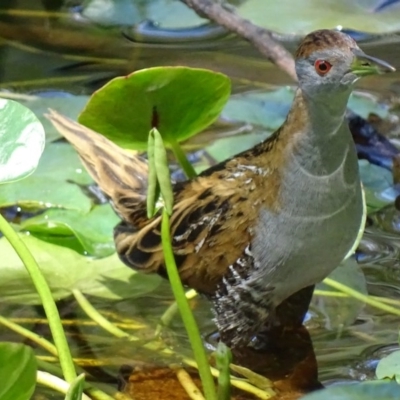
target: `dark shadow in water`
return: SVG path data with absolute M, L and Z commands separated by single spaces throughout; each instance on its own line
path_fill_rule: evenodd
M 307 329 L 301 324 L 310 304 L 314 286 L 310 286 L 296 293 L 283 302 L 277 309 L 277 319 L 280 325 L 265 332 L 259 342 L 256 348 L 247 347 L 233 350 L 234 363 L 248 368 L 272 380 L 277 388 L 283 392 L 300 392 L 314 390 L 322 387 L 318 380 L 317 364 L 311 339 Z

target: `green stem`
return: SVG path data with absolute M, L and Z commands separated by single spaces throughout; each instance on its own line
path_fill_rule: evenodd
M 15 332 L 19 334 L 37 344 L 46 350 L 51 354 L 58 357 L 57 348 L 50 342 L 44 338 L 33 332 L 9 320 L 4 317 L 0 316 L 0 323 Z
M 232 361 L 232 356 L 230 348 L 225 345 L 221 340 L 218 344 L 216 352 L 216 361 L 217 367 L 219 371 L 218 384 L 218 400 L 227 400 L 231 399 L 231 393 L 230 370 L 230 364 Z
M 173 302 L 166 310 L 163 314 L 160 319 L 160 323 L 158 324 L 156 329 L 155 334 L 156 337 L 160 335 L 163 327 L 169 326 L 172 320 L 178 311 L 177 303 Z M 190 300 L 196 296 L 197 296 L 197 292 L 193 289 L 189 289 L 185 294 L 185 297 L 189 300 Z
M 169 215 L 164 207 L 162 217 L 162 226 L 161 230 L 162 244 L 168 276 L 172 289 L 177 304 L 194 353 L 203 387 L 204 392 L 207 400 L 217 400 L 216 392 L 214 383 L 207 357 L 197 325 L 185 295 L 185 292 L 178 273 L 171 244 Z
M 130 335 L 117 327 L 109 321 L 95 309 L 92 305 L 82 293 L 80 290 L 74 289 L 72 292 L 75 298 L 82 309 L 87 315 L 90 318 L 106 331 L 119 338 L 126 338 Z
M 23 241 L 8 223 L 0 213 L 0 230 L 4 235 L 14 249 L 25 266 L 33 282 L 41 300 L 45 313 L 49 322 L 49 325 L 58 354 L 62 370 L 66 381 L 71 382 L 77 377 L 76 372 L 65 334 L 61 322 L 58 310 L 49 287 L 36 261 Z
M 365 303 L 369 305 L 387 312 L 396 315 L 400 316 L 400 310 L 389 305 L 385 304 L 381 301 L 370 297 L 359 292 L 345 285 L 330 278 L 324 278 L 323 283 L 333 288 Z
M 241 390 L 249 393 L 260 399 L 264 400 L 268 400 L 277 395 L 274 390 L 270 388 L 261 389 L 255 386 L 246 380 L 239 378 L 231 376 L 231 385 Z M 186 364 L 194 368 L 198 369 L 198 365 L 194 360 L 183 358 L 182 361 Z M 211 367 L 211 372 L 214 377 L 219 377 L 219 371 L 215 368 Z
M 71 385 L 67 382 L 55 376 L 43 371 L 37 371 L 37 383 L 43 385 L 61 393 L 66 394 L 70 386 Z M 86 394 L 82 394 L 82 400 L 91 400 Z
M 345 298 L 351 297 L 349 294 L 341 292 L 315 289 L 313 293 L 315 296 L 334 297 L 347 297 Z M 400 307 L 400 300 L 389 298 L 377 296 L 368 295 L 368 298 L 371 299 L 387 304 L 391 304 Z
M 121 392 L 116 391 L 112 386 L 106 384 L 102 384 L 102 390 L 92 385 L 91 383 L 85 382 L 84 390 L 87 395 L 93 400 L 113 400 L 117 399 L 122 400 L 132 400 L 130 397 Z M 59 378 L 62 374 L 61 369 L 55 364 L 46 362 L 36 357 L 38 369 L 43 370 L 46 372 Z M 79 373 L 86 372 L 78 366 Z
M 188 160 L 186 156 L 178 142 L 174 140 L 169 139 L 169 143 L 176 158 L 186 175 L 188 179 L 192 179 L 196 177 L 198 175 L 197 174 L 192 165 Z

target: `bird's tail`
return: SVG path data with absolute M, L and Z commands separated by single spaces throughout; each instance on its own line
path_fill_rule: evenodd
M 147 189 L 148 163 L 145 159 L 119 147 L 102 135 L 72 120 L 51 109 L 46 116 L 52 123 L 59 133 L 67 139 L 75 148 L 88 172 L 102 190 L 110 199 L 116 212 L 126 221 L 134 223 L 144 215 Z

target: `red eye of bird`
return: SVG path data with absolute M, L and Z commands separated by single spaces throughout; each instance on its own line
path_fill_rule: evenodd
M 328 73 L 330 70 L 332 66 L 330 63 L 324 60 L 317 60 L 314 65 L 315 69 L 318 74 L 322 76 Z

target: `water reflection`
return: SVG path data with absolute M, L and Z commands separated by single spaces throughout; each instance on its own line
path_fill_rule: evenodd
M 111 77 L 154 65 L 185 65 L 210 68 L 221 71 L 232 77 L 236 91 L 291 83 L 288 77 L 261 57 L 248 43 L 232 37 L 218 37 L 199 43 L 150 43 L 128 40 L 118 28 L 103 29 L 91 24 L 79 13 L 83 10 L 71 6 L 70 12 L 43 18 L 36 16 L 0 15 L 0 34 L 3 39 L 0 49 L 0 79 L 2 88 L 29 93 L 52 88 L 79 94 L 89 93 Z M 293 377 L 297 387 L 317 387 L 316 359 L 318 363 L 320 381 L 327 384 L 340 381 L 361 380 L 373 378 L 377 360 L 396 349 L 398 318 L 367 307 L 352 326 L 336 331 L 328 331 L 320 314 L 311 313 L 307 323 L 315 350 L 315 354 L 307 331 L 300 326 L 292 332 L 281 333 L 276 343 L 283 344 L 282 352 L 290 349 L 290 354 L 280 355 L 284 360 L 279 373 Z M 400 228 L 400 212 L 391 205 L 370 216 L 368 226 L 358 251 L 357 257 L 367 277 L 369 290 L 372 295 L 400 298 L 399 238 Z M 115 381 L 120 365 L 136 360 L 134 367 L 151 362 L 153 366 L 161 363 L 158 355 L 126 342 L 116 344 L 95 326 L 78 331 L 74 328 L 68 333 L 79 349 L 81 357 L 114 361 L 93 371 L 97 379 Z M 165 283 L 156 295 L 135 301 L 128 300 L 110 304 L 98 301 L 95 305 L 104 312 L 113 311 L 122 319 L 137 318 L 153 329 L 172 298 Z M 399 67 L 398 39 L 386 37 L 363 45 L 366 51 Z M 377 93 L 383 97 L 398 93 L 400 71 L 391 75 L 362 81 L 362 88 Z M 179 319 L 174 319 L 172 325 L 163 331 L 164 339 L 173 345 L 179 343 L 180 351 L 189 354 L 190 347 Z M 259 363 L 261 372 L 266 369 L 265 354 L 276 358 L 274 344 L 264 353 L 251 350 L 236 355 L 237 359 L 255 369 Z M 194 306 L 206 336 L 214 331 L 208 304 L 199 299 Z M 19 307 L 2 304 L 0 307 L 4 315 L 37 317 L 41 312 L 29 307 Z M 4 11 L 13 5 L 13 1 L 2 2 L 1 7 Z M 43 2 L 54 11 L 58 10 L 57 3 Z M 16 339 L 5 330 L 1 332 L 3 338 Z M 32 1 L 18 2 L 27 6 L 32 7 Z M 292 366 L 304 368 L 299 372 Z M 84 315 L 77 315 L 81 321 Z M 298 345 L 298 352 L 292 350 Z

